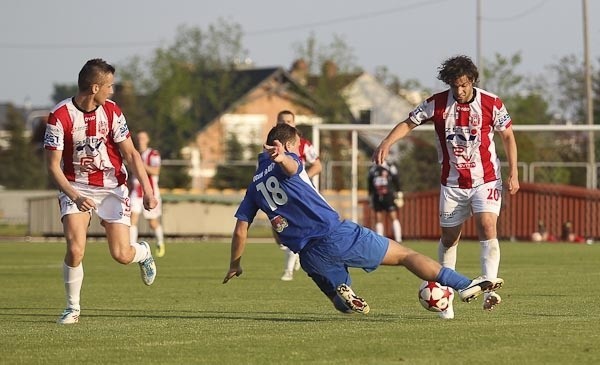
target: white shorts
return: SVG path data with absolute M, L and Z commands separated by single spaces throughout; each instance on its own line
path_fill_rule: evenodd
M 96 203 L 96 209 L 93 210 L 101 220 L 111 223 L 121 223 L 130 226 L 130 217 L 131 213 L 128 193 L 128 189 L 126 185 L 122 185 L 115 188 L 109 188 L 90 186 L 72 182 L 70 183 L 83 197 L 90 198 Z M 81 213 L 76 204 L 65 194 L 61 192 L 58 195 L 61 215 L 61 219 L 67 214 Z M 92 214 L 91 210 L 88 214 Z
M 466 189 L 442 186 L 440 187 L 439 210 L 440 227 L 454 227 L 460 225 L 474 213 L 490 212 L 499 215 L 502 201 L 502 180 L 496 180 L 470 189 Z
M 162 200 L 160 195 L 156 197 L 158 202 L 157 206 L 149 211 L 143 208 L 143 198 L 136 195 L 135 193 L 130 196 L 131 208 L 131 212 L 138 214 L 143 214 L 144 219 L 158 219 L 162 214 Z

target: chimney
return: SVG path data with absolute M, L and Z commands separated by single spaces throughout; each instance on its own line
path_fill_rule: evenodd
M 303 86 L 307 86 L 307 78 L 309 69 L 308 65 L 304 59 L 300 58 L 293 62 L 290 72 L 290 75 L 293 80 Z

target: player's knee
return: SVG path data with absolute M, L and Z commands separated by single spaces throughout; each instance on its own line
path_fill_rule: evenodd
M 336 310 L 337 310 L 343 313 L 348 314 L 353 313 L 353 311 L 347 306 L 343 300 L 336 295 L 332 299 L 333 304 Z
M 117 262 L 121 264 L 126 265 L 132 262 L 133 258 L 125 252 L 123 251 L 112 251 L 111 254 L 112 258 Z

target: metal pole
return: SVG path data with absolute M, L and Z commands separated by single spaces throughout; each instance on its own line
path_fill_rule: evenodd
M 583 20 L 584 61 L 585 86 L 586 100 L 586 113 L 587 125 L 594 125 L 592 85 L 592 77 L 589 48 L 588 27 L 588 0 L 582 0 Z M 595 165 L 595 140 L 594 131 L 590 130 L 588 133 L 588 162 L 590 166 L 590 170 L 592 171 L 588 180 L 588 188 L 597 188 L 597 179 Z
M 351 168 L 352 182 L 352 189 L 351 193 L 352 197 L 352 221 L 358 224 L 358 192 L 357 194 L 358 186 L 358 138 L 358 133 L 355 129 L 352 132 L 352 164 Z
M 484 86 L 484 64 L 482 56 L 482 14 L 481 16 L 482 10 L 482 5 L 481 0 L 477 0 L 477 4 L 476 11 L 477 12 L 476 19 L 476 44 L 477 62 L 479 73 L 479 86 L 483 88 Z

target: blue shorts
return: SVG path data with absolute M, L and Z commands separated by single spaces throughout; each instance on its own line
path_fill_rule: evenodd
M 343 221 L 334 231 L 324 238 L 312 240 L 300 253 L 300 260 L 302 268 L 312 279 L 324 294 L 331 298 L 335 297 L 337 286 L 343 283 L 351 286 L 351 279 L 348 271 L 348 267 L 361 268 L 368 272 L 375 270 L 381 263 L 387 251 L 389 243 L 388 239 L 377 234 L 373 231 L 350 221 Z

